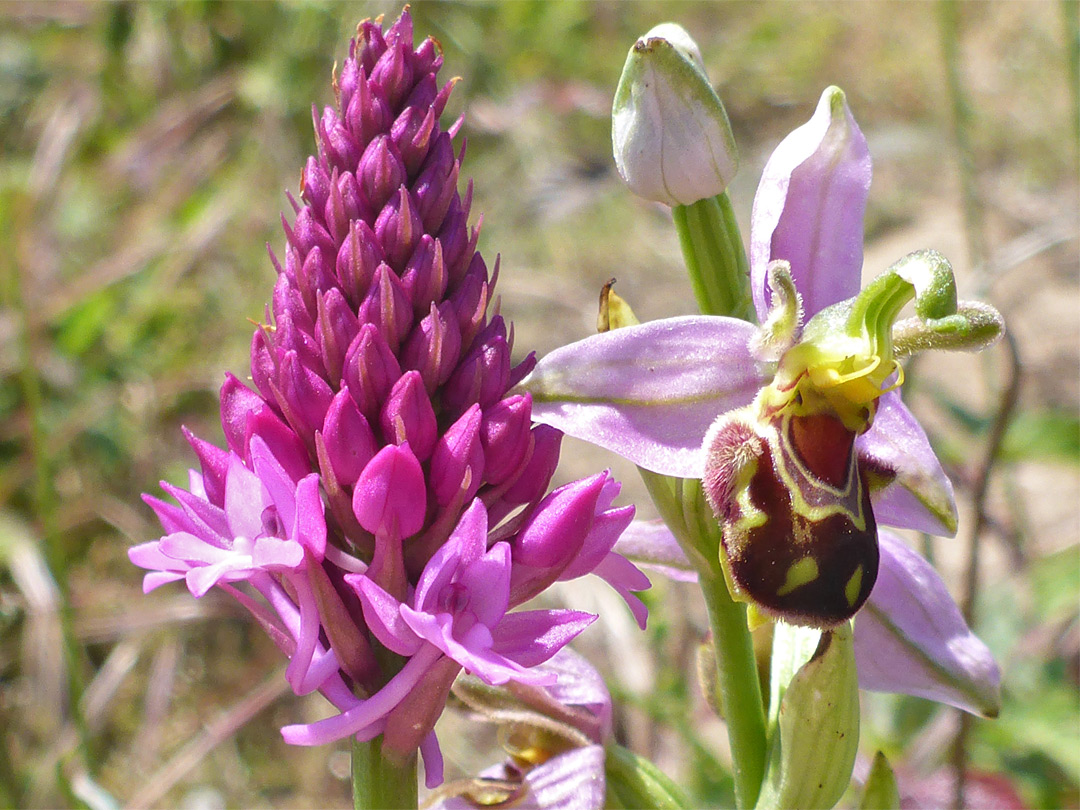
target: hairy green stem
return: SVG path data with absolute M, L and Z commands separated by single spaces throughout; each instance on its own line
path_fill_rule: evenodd
M 385 756 L 382 745 L 384 739 L 380 736 L 368 742 L 353 741 L 351 762 L 352 766 L 353 803 L 354 810 L 409 810 L 418 806 L 417 758 L 414 752 L 401 764 Z

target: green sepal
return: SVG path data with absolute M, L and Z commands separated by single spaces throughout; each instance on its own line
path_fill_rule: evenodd
M 814 644 L 818 631 L 778 623 L 774 631 L 772 693 L 770 702 L 771 730 L 769 759 L 762 788 L 756 807 L 760 810 L 780 810 L 784 808 L 830 808 L 839 800 L 849 785 L 858 745 L 859 731 L 858 687 L 851 626 L 846 624 L 820 634 L 820 639 Z
M 859 804 L 859 810 L 900 810 L 900 794 L 894 774 L 885 756 L 881 751 L 876 751 L 864 788 L 863 795 Z
M 605 763 L 605 776 L 609 807 L 619 807 L 637 810 L 683 810 L 691 806 L 677 785 L 650 761 L 615 743 L 606 746 Z

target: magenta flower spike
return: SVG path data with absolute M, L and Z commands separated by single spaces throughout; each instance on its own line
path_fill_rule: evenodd
M 562 434 L 533 422 L 531 396 L 508 393 L 536 364 L 533 355 L 514 366 L 511 334 L 501 316 L 487 317 L 496 279 L 476 248 L 480 227 L 470 227 L 471 187 L 457 189 L 465 147 L 452 144 L 461 122 L 444 129 L 439 121 L 454 83 L 436 81 L 443 57 L 432 38 L 415 47 L 408 10 L 388 28 L 362 21 L 335 83 L 336 106 L 313 114 L 318 153 L 306 161 L 293 220 L 283 219 L 285 245 L 282 260 L 270 253 L 276 272 L 268 323 L 255 329 L 251 351 L 251 388 L 229 374 L 221 391 L 221 418 L 228 450 L 189 435 L 201 466 L 185 489 L 163 484 L 177 505 L 146 496 L 166 531 L 159 540 L 131 548 L 131 561 L 146 570 L 144 589 L 183 579 L 196 597 L 218 586 L 242 601 L 291 661 L 286 676 L 298 695 L 318 689 L 341 713 L 318 723 L 286 727 L 288 742 L 309 746 L 351 736 L 363 741 L 383 735 L 383 750 L 401 762 L 419 750 L 426 760 L 428 785 L 441 781 L 441 758 L 433 730 L 456 674 L 463 668 L 489 682 L 551 683 L 552 674 L 537 669 L 595 618 L 573 610 L 512 611 L 555 581 L 596 572 L 624 596 L 642 626 L 645 607 L 632 593 L 649 587 L 646 577 L 612 549 L 634 509 L 612 505 L 620 487 L 605 472 L 547 495 Z M 374 652 L 380 645 L 399 656 L 393 666 Z
M 921 694 L 988 715 L 996 711 L 998 672 L 984 646 L 952 620 L 908 628 L 899 604 L 927 599 L 926 610 L 958 615 L 943 587 L 925 588 L 925 564 L 878 542 L 878 524 L 946 534 L 956 533 L 957 517 L 952 488 L 921 427 L 898 396 L 904 372 L 897 358 L 925 348 L 981 349 L 996 340 L 1004 326 L 991 306 L 957 300 L 950 266 L 929 250 L 904 258 L 860 293 L 862 222 L 872 173 L 867 145 L 838 88 L 824 92 L 813 118 L 780 143 L 765 167 L 754 203 L 751 230 L 751 284 L 760 327 L 728 317 L 680 317 L 616 329 L 558 349 L 540 361 L 520 388 L 532 395 L 534 419 L 614 451 L 652 472 L 699 479 L 723 529 L 721 559 L 736 596 L 769 615 L 795 623 L 829 627 L 859 614 L 855 626 L 860 660 L 886 651 L 892 666 L 865 668 L 868 687 Z M 926 669 L 928 659 L 945 672 L 934 687 L 904 679 L 899 660 Z M 859 610 L 866 603 L 901 630 L 887 647 Z M 635 560 L 670 565 L 670 550 L 658 553 L 655 545 Z M 913 299 L 917 318 L 896 322 L 900 307 Z M 945 647 L 960 639 L 971 656 L 950 655 Z M 948 692 L 963 681 L 964 699 Z

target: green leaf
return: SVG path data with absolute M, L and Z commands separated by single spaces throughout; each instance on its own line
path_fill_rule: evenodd
M 900 810 L 900 795 L 894 774 L 885 756 L 881 751 L 876 751 L 866 782 L 862 799 L 859 805 L 860 810 Z
M 651 762 L 612 742 L 606 747 L 605 770 L 609 800 L 615 799 L 614 805 L 639 810 L 682 810 L 690 806 L 677 785 Z
M 828 808 L 836 804 L 849 785 L 858 745 L 859 731 L 858 686 L 850 624 L 822 633 L 814 651 L 808 655 L 809 642 L 818 631 L 778 623 L 774 632 L 773 664 L 774 672 L 770 713 L 773 717 L 770 757 L 757 806 L 758 810 L 781 810 L 785 808 Z M 785 687 L 787 676 L 793 669 L 797 670 Z

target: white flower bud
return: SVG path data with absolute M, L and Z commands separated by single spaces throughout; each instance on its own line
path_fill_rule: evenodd
M 636 195 L 672 206 L 687 205 L 722 193 L 737 170 L 737 152 L 724 106 L 708 81 L 698 47 L 685 29 L 671 22 L 656 26 L 631 47 L 615 95 L 612 117 L 612 139 L 617 170 Z

